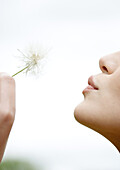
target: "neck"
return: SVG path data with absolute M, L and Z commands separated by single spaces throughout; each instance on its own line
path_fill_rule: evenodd
M 111 134 L 108 134 L 105 136 L 116 148 L 119 152 L 120 154 L 120 135 L 113 134 L 109 133 Z

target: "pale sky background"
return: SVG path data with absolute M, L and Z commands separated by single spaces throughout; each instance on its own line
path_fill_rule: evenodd
M 22 74 L 15 77 L 16 83 L 16 117 L 14 125 L 11 132 L 4 157 L 4 159 L 11 157 L 26 158 L 36 163 L 44 166 L 46 170 L 120 170 L 120 160 L 118 151 L 109 141 L 99 134 L 86 127 L 76 122 L 73 114 L 75 106 L 83 100 L 82 90 L 87 86 L 88 77 L 92 75 L 100 73 L 99 64 L 99 58 L 107 54 L 120 50 L 120 0 L 59 0 L 9 0 L 0 0 L 0 50 L 1 54 L 0 61 L 0 71 L 8 72 L 11 75 L 18 71 L 19 61 L 14 57 L 17 53 L 18 48 L 22 50 L 31 43 L 41 44 L 47 49 L 51 49 L 48 54 L 48 61 L 44 68 L 43 74 L 39 78 L 35 79 L 34 77 L 26 77 Z

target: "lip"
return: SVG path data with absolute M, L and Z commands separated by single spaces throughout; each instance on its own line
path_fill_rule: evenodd
M 82 93 L 84 94 L 84 93 L 94 90 L 98 90 L 98 88 L 95 84 L 93 80 L 94 77 L 92 76 L 90 76 L 88 80 L 88 86 L 84 89 Z

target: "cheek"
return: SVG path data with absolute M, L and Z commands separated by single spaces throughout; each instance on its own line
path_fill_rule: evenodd
M 113 76 L 108 83 L 107 89 L 108 97 L 109 95 L 109 100 L 110 102 L 115 101 L 118 103 L 119 103 L 120 99 L 120 75 L 118 76 Z
M 112 89 L 116 91 L 114 92 L 118 92 L 120 95 L 120 69 L 119 69 L 111 75 L 109 81 L 109 87 Z

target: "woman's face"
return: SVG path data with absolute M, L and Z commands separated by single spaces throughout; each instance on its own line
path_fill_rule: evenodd
M 84 99 L 84 101 L 78 105 L 75 109 L 74 114 L 77 121 L 86 126 L 100 133 L 107 138 L 113 143 L 115 143 L 113 139 L 113 138 L 120 139 L 120 52 L 115 52 L 117 53 L 111 54 L 101 58 L 99 61 L 99 65 L 102 72 L 102 73 L 99 74 L 94 76 L 91 76 L 88 81 L 90 85 L 83 91 Z

